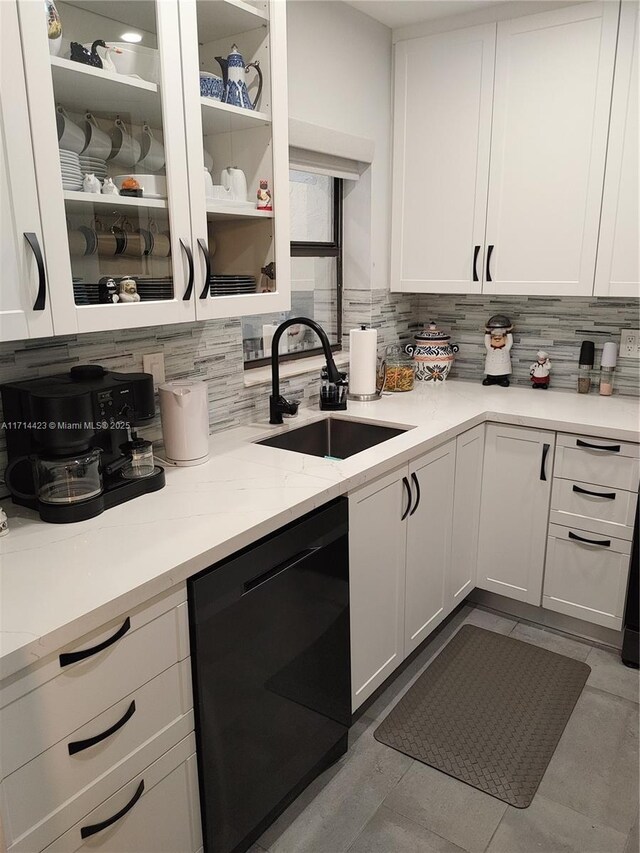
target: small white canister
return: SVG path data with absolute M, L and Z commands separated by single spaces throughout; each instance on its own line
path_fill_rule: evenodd
M 168 463 L 178 466 L 193 466 L 206 462 L 209 455 L 209 425 L 207 384 L 202 380 L 175 380 L 159 385 L 160 410 L 165 451 L 164 458 Z

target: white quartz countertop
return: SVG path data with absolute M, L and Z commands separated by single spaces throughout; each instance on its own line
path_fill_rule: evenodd
M 636 399 L 517 388 L 483 387 L 472 382 L 450 381 L 409 393 L 392 395 L 370 403 L 350 403 L 347 411 L 333 415 L 385 424 L 415 427 L 403 434 L 343 461 L 329 460 L 253 444 L 256 440 L 327 415 L 307 409 L 284 427 L 270 427 L 266 422 L 211 435 L 211 458 L 206 464 L 185 468 L 166 468 L 166 488 L 106 511 L 92 520 L 58 526 L 42 522 L 35 512 L 3 502 L 9 516 L 10 533 L 0 539 L 0 678 L 6 677 L 177 584 L 303 514 L 399 466 L 415 456 L 484 421 L 521 425 L 638 443 L 640 404 Z

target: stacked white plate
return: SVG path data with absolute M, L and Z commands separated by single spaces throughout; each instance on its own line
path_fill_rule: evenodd
M 83 177 L 79 161 L 79 155 L 74 152 L 61 149 L 59 152 L 60 158 L 63 189 L 68 190 L 78 190 L 82 189 Z
M 92 173 L 102 182 L 107 175 L 107 170 L 106 161 L 104 160 L 81 154 L 79 156 L 79 165 L 83 174 Z
M 236 295 L 256 293 L 256 281 L 255 277 L 248 275 L 212 275 L 210 281 L 210 292 L 212 296 Z

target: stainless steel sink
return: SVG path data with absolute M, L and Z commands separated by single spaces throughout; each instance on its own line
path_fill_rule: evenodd
M 410 428 L 395 428 L 336 418 L 327 418 L 257 442 L 258 444 L 310 455 L 340 459 L 345 459 L 403 433 Z

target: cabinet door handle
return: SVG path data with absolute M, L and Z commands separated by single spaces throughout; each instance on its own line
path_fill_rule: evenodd
M 615 500 L 616 496 L 616 493 L 601 493 L 588 490 L 573 484 L 572 490 L 577 493 L 583 494 L 605 499 Z
M 125 816 L 135 805 L 142 795 L 144 788 L 144 780 L 141 780 L 139 785 L 130 801 L 118 812 L 105 820 L 99 823 L 83 827 L 80 829 L 81 838 L 85 839 L 107 828 Z
M 492 254 L 494 249 L 494 245 L 489 245 L 487 250 L 486 267 L 486 282 L 492 282 L 492 279 L 490 271 L 490 263 Z
M 183 296 L 183 301 L 187 301 L 191 299 L 194 281 L 194 264 L 192 252 L 190 247 L 181 237 L 180 243 L 186 255 L 188 264 L 188 280 L 187 287 Z
M 24 236 L 32 250 L 34 255 L 38 271 L 38 278 L 39 282 L 38 291 L 33 307 L 33 311 L 40 311 L 44 310 L 46 302 L 46 278 L 44 260 L 36 233 L 30 232 L 24 232 Z
M 197 241 L 198 246 L 203 256 L 205 263 L 205 280 L 204 287 L 199 298 L 204 300 L 208 296 L 210 289 L 211 270 L 210 257 L 207 244 L 205 242 L 202 238 L 198 238 Z
M 479 281 L 477 270 L 477 261 L 481 246 L 479 245 L 474 246 L 473 267 L 473 281 L 475 282 Z
M 581 542 L 593 545 L 597 545 L 605 547 L 610 547 L 611 543 L 611 540 L 593 540 L 588 538 L 582 537 L 570 531 L 568 533 L 568 538 Z
M 407 493 L 407 504 L 406 508 L 401 516 L 401 520 L 405 520 L 410 510 L 412 502 L 412 494 L 410 485 L 408 479 L 403 476 L 402 481 Z
M 132 700 L 124 715 L 115 723 L 111 727 L 99 734 L 83 740 L 69 743 L 68 748 L 69 755 L 73 755 L 77 753 L 85 750 L 97 744 L 106 739 L 123 727 L 136 711 L 135 700 Z
M 420 487 L 418 479 L 415 473 L 411 473 L 411 477 L 416 487 L 417 496 L 416 497 L 416 501 L 414 506 L 410 513 L 410 517 L 414 514 L 417 509 L 420 502 L 421 496 Z
M 594 445 L 583 441 L 577 438 L 576 442 L 576 446 L 591 449 L 609 452 L 620 452 L 622 446 L 618 445 L 602 446 Z
M 541 462 L 540 475 L 540 480 L 545 481 L 547 480 L 546 473 L 546 461 L 548 453 L 550 449 L 550 444 L 545 443 L 543 446 Z
M 69 665 L 85 659 L 98 653 L 116 642 L 130 630 L 130 618 L 127 617 L 120 628 L 109 638 L 96 646 L 75 652 L 61 654 L 59 657 L 61 667 Z

